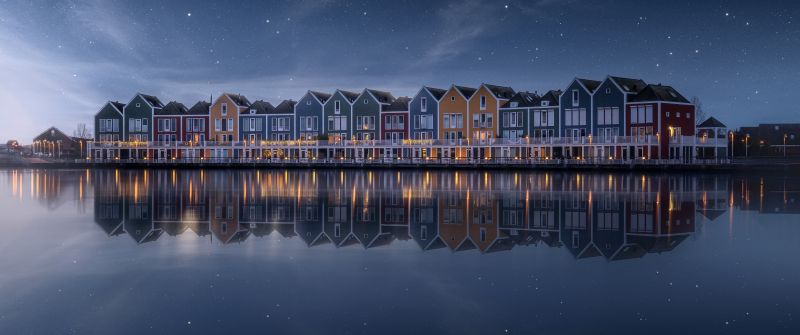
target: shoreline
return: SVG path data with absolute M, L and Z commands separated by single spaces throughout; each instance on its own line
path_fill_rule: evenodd
M 285 162 L 195 162 L 191 163 L 181 162 L 164 162 L 159 162 L 0 162 L 0 168 L 5 169 L 13 168 L 36 169 L 179 169 L 187 170 L 200 169 L 366 169 L 394 169 L 411 170 L 416 169 L 423 170 L 427 169 L 440 170 L 517 170 L 540 171 L 626 171 L 661 172 L 670 171 L 693 172 L 732 172 L 763 171 L 789 173 L 800 172 L 800 162 L 783 162 L 779 163 L 766 161 L 750 162 L 738 162 L 723 164 L 646 164 L 554 163 L 547 164 L 501 163 L 494 162 L 486 163 L 397 163 L 375 162 Z

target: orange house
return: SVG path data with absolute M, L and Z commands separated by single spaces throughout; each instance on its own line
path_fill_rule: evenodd
M 467 155 L 467 150 L 459 147 L 466 144 L 469 137 L 468 106 L 468 102 L 470 98 L 476 91 L 476 89 L 467 87 L 452 85 L 439 102 L 439 139 L 448 146 L 442 149 L 442 158 L 446 158 L 463 159 Z
M 210 111 L 209 128 L 209 140 L 215 142 L 219 146 L 210 150 L 209 157 L 220 158 L 234 158 L 235 154 L 232 146 L 233 142 L 238 141 L 238 124 L 239 114 L 247 109 L 250 105 L 249 101 L 245 96 L 235 94 L 223 93 L 211 106 Z
M 509 87 L 485 84 L 482 84 L 474 94 L 469 98 L 469 126 L 469 136 L 473 145 L 477 145 L 490 144 L 492 138 L 496 138 L 499 132 L 499 115 L 498 113 L 500 106 L 512 98 L 515 93 L 513 89 Z M 473 149 L 472 157 L 479 158 L 491 158 L 491 148 Z

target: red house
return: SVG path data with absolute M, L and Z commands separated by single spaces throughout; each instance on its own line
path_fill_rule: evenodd
M 629 149 L 627 156 L 631 158 L 654 159 L 691 159 L 693 155 L 693 148 L 695 133 L 695 106 L 670 86 L 650 84 L 633 96 L 626 105 L 625 117 L 627 132 L 634 144 Z
M 380 114 L 380 138 L 384 141 L 399 145 L 403 144 L 403 140 L 409 138 L 409 103 L 411 99 L 408 97 L 401 97 L 396 99 L 390 104 L 384 105 Z M 408 149 L 394 148 L 392 149 L 384 149 L 383 158 L 396 158 L 409 157 Z

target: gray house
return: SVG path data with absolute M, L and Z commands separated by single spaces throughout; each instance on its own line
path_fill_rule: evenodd
M 324 133 L 327 134 L 329 140 L 334 142 L 342 140 L 350 140 L 352 133 L 351 127 L 352 107 L 354 102 L 358 98 L 359 94 L 352 92 L 341 90 L 336 90 L 332 96 L 327 101 L 324 105 Z
M 163 109 L 164 105 L 157 97 L 143 94 L 137 93 L 124 108 L 124 134 L 123 138 L 129 141 L 151 141 L 153 138 L 153 116 L 157 110 Z
M 374 140 L 380 138 L 379 134 L 380 130 L 378 123 L 380 119 L 380 113 L 384 108 L 392 103 L 396 99 L 388 92 L 381 91 L 370 89 L 364 89 L 356 100 L 353 105 L 353 136 L 358 140 Z
M 323 125 L 323 108 L 326 102 L 331 96 L 330 94 L 313 91 L 308 91 L 298 102 L 295 106 L 294 114 L 295 116 L 295 138 L 301 140 L 316 140 L 320 134 L 325 133 Z
M 114 141 L 115 142 L 123 138 L 122 134 L 123 130 L 123 112 L 125 104 L 109 101 L 99 110 L 94 119 L 95 141 L 106 142 Z

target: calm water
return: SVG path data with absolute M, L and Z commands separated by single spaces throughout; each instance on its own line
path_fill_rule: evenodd
M 115 170 L 0 170 L 0 334 L 306 333 L 361 334 L 571 334 L 800 333 L 800 176 L 513 172 L 276 170 L 249 171 Z

